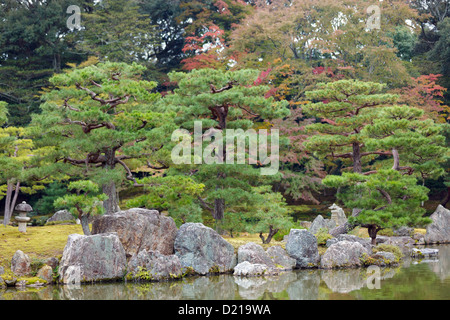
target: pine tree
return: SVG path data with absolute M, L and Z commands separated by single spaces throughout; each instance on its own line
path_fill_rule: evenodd
M 266 98 L 265 93 L 270 89 L 268 86 L 255 84 L 260 72 L 253 70 L 227 71 L 208 69 L 201 69 L 186 73 L 176 72 L 169 74 L 171 81 L 177 81 L 178 87 L 173 93 L 165 96 L 158 104 L 161 110 L 173 110 L 177 112 L 176 122 L 180 127 L 193 133 L 195 120 L 201 124 L 202 130 L 199 134 L 204 135 L 212 128 L 223 135 L 226 142 L 226 129 L 238 129 L 245 130 L 252 129 L 256 122 L 281 117 L 288 115 L 287 102 L 283 101 L 276 102 L 272 97 Z M 200 204 L 210 212 L 216 221 L 220 221 L 224 218 L 224 214 L 232 207 L 252 197 L 252 187 L 275 177 L 262 177 L 257 166 L 264 166 L 264 159 L 259 159 L 259 164 L 249 165 L 246 158 L 243 164 L 238 164 L 234 154 L 231 163 L 226 161 L 227 153 L 232 149 L 224 143 L 221 147 L 224 153 L 217 153 L 215 163 L 202 165 L 194 160 L 192 165 L 180 165 L 176 167 L 178 171 L 190 174 L 196 181 L 205 185 L 206 197 L 199 197 Z M 202 141 L 201 148 L 204 154 L 208 145 Z M 246 147 L 246 156 L 248 156 L 248 147 Z
M 53 146 L 53 150 L 46 155 L 56 163 L 63 163 L 77 169 L 72 174 L 83 175 L 99 184 L 108 198 L 103 204 L 108 214 L 118 211 L 118 201 L 116 185 L 126 179 L 139 186 L 131 170 L 133 165 L 137 167 L 147 164 L 152 167 L 152 163 L 164 164 L 164 161 L 169 161 L 166 143 L 175 127 L 172 120 L 175 114 L 166 112 L 157 113 L 151 110 L 152 104 L 160 96 L 150 91 L 157 85 L 153 82 L 140 80 L 140 75 L 145 68 L 136 64 L 114 63 L 108 62 L 73 70 L 54 76 L 50 80 L 56 89 L 44 95 L 45 103 L 41 104 L 42 113 L 33 117 L 32 128 L 41 145 Z

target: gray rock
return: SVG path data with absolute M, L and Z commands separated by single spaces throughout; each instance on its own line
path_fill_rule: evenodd
M 36 276 L 46 281 L 46 283 L 50 283 L 49 284 L 53 282 L 53 272 L 52 268 L 48 265 L 44 265 L 44 266 L 40 268 Z
M 224 273 L 232 270 L 236 263 L 237 258 L 232 245 L 225 240 L 216 232 L 212 229 L 200 223 L 186 223 L 181 226 L 177 233 L 174 244 L 175 253 L 179 258 L 183 267 L 191 267 L 197 274 L 204 275 L 210 273 Z
M 360 243 L 347 241 L 343 240 L 331 245 L 326 251 L 323 255 L 321 259 L 321 267 L 325 269 L 349 267 L 358 267 L 362 265 L 361 259 L 364 254 L 368 254 L 367 250 Z
M 383 251 L 379 251 L 372 255 L 372 259 L 375 259 L 375 262 L 372 263 L 379 266 L 387 266 L 395 264 L 399 263 L 398 262 L 394 254 L 390 252 Z
M 311 234 L 316 234 L 321 229 L 327 229 L 328 231 L 328 224 L 326 220 L 319 214 L 314 220 L 312 223 L 310 229 L 309 227 L 309 232 L 313 233 Z
M 248 242 L 238 248 L 238 253 L 237 262 L 238 264 L 247 261 L 253 264 L 261 264 L 265 265 L 269 268 L 275 268 L 275 264 L 273 261 L 263 248 L 262 246 L 257 244 L 253 242 Z
M 409 255 L 412 249 L 415 244 L 415 240 L 412 238 L 408 236 L 397 236 L 399 237 L 394 236 L 390 237 L 386 236 L 377 236 L 376 241 L 377 239 L 377 244 L 381 244 L 380 243 L 392 245 L 399 247 L 402 251 L 405 254 Z
M 422 258 L 437 257 L 439 254 L 439 249 L 421 248 L 422 249 L 413 248 L 412 253 L 411 251 L 411 256 L 415 258 Z
M 296 267 L 296 260 L 290 257 L 289 256 L 284 249 L 280 246 L 270 246 L 266 251 L 269 256 L 272 260 L 277 268 L 281 270 L 290 270 Z
M 394 229 L 393 232 L 394 236 L 407 236 L 412 237 L 414 233 L 414 228 L 403 226 L 397 229 Z
M 64 209 L 65 210 L 60 210 L 54 213 L 52 217 L 49 218 L 46 222 L 46 223 L 50 222 L 59 221 L 71 221 L 76 219 L 69 211 Z
M 233 274 L 235 276 L 260 276 L 265 274 L 269 271 L 267 265 L 263 264 L 251 263 L 248 261 L 243 261 L 235 266 Z
M 427 229 L 424 239 L 426 244 L 441 243 L 450 243 L 450 210 L 445 208 L 441 205 L 439 205 L 434 213 L 429 217 L 434 221 L 429 225 L 427 226 L 426 231 Z
M 345 234 L 339 234 L 337 237 L 330 239 L 327 240 L 326 245 L 328 247 L 332 246 L 331 245 L 341 241 L 357 242 L 361 244 L 369 253 L 372 249 L 371 240 L 366 238 L 361 238 L 353 235 Z
M 116 232 L 122 243 L 128 258 L 144 249 L 148 251 L 158 251 L 163 254 L 170 255 L 174 253 L 173 247 L 177 230 L 176 225 L 172 218 L 161 215 L 158 211 L 138 208 L 131 209 L 117 212 L 111 215 L 104 215 L 96 219 L 92 225 L 92 234 L 97 234 L 111 232 Z
M 70 275 L 79 270 L 80 282 L 86 282 L 108 280 L 113 280 L 121 278 L 125 275 L 127 265 L 125 251 L 116 233 L 106 233 L 104 234 L 98 234 L 87 236 L 86 235 L 74 234 L 69 235 L 68 240 L 63 252 L 59 267 L 60 278 L 64 282 L 69 275 L 66 275 L 66 270 Z
M 139 273 L 145 270 L 146 276 L 150 278 L 145 280 L 161 280 L 179 278 L 182 276 L 182 267 L 179 258 L 175 255 L 164 255 L 156 251 L 146 251 L 145 249 L 134 255 L 133 256 L 128 263 L 128 273 L 127 278 L 131 278 L 139 280 Z
M 20 250 L 17 250 L 13 256 L 11 262 L 11 270 L 15 275 L 20 276 L 24 276 L 30 274 L 31 270 L 31 261 L 29 257 Z
M 296 268 L 307 268 L 316 267 L 320 260 L 318 249 L 317 239 L 313 234 L 306 230 L 302 229 L 291 229 L 288 238 L 286 245 L 286 251 L 290 257 L 296 259 Z

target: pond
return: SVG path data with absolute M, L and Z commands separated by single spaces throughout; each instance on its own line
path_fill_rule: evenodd
M 276 276 L 243 278 L 226 275 L 199 277 L 190 277 L 175 281 L 144 283 L 123 282 L 83 285 L 74 288 L 56 285 L 37 289 L 29 288 L 22 290 L 11 288 L 0 290 L 0 300 L 141 300 L 286 300 L 340 300 L 347 299 L 370 300 L 376 299 L 389 300 L 450 300 L 450 245 L 429 246 L 429 248 L 439 248 L 439 258 L 432 260 L 416 260 L 406 259 L 398 268 L 382 268 L 378 270 L 381 277 L 378 283 L 374 274 L 365 268 L 355 269 L 327 270 L 297 270 L 281 274 Z

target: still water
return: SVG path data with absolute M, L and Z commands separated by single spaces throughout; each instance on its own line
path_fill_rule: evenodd
M 428 299 L 437 300 L 450 300 L 450 245 L 442 245 L 433 247 L 439 249 L 439 258 L 432 260 L 405 260 L 401 266 L 396 268 L 382 268 L 380 273 L 381 277 L 378 286 L 373 274 L 364 268 L 358 269 L 326 270 L 298 270 L 281 274 L 277 276 L 244 278 L 226 275 L 203 277 L 189 277 L 177 281 L 145 283 L 110 283 L 90 285 L 82 285 L 78 288 L 70 289 L 66 286 L 50 286 L 38 289 L 27 289 L 21 290 L 14 288 L 0 291 L 0 300 L 65 300 L 69 299 L 84 300 L 171 300 L 175 299 L 184 300 L 257 300 L 333 300 L 352 299 L 371 300 L 375 299 L 392 300 L 406 300 L 411 299 L 424 300 Z

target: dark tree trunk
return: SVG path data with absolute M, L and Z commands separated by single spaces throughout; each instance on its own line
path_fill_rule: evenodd
M 217 220 L 222 220 L 224 216 L 225 202 L 225 200 L 223 199 L 215 199 L 214 202 L 214 219 Z
M 368 231 L 369 235 L 372 240 L 372 245 L 376 246 L 376 238 L 378 230 L 377 226 L 375 225 L 369 225 L 368 227 Z
M 267 238 L 264 238 L 262 231 L 259 235 L 264 245 L 265 244 L 269 244 L 273 237 L 279 230 L 280 229 L 275 228 L 274 230 L 271 225 L 269 228 L 269 232 Z
M 81 215 L 80 219 L 82 228 L 84 235 L 91 235 L 91 232 L 89 228 L 89 215 L 84 215 L 86 214 L 82 215 Z

